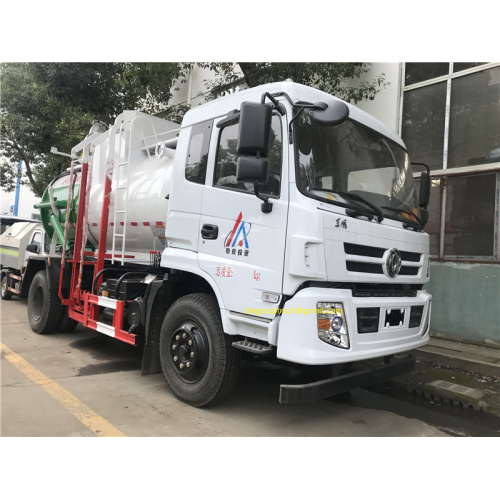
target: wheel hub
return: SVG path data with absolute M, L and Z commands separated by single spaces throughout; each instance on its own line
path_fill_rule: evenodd
M 185 322 L 175 330 L 171 338 L 170 345 L 170 353 L 173 365 L 176 369 L 178 375 L 185 381 L 191 383 L 197 382 L 202 377 L 206 370 L 208 363 L 208 343 L 206 335 L 202 328 L 194 322 Z

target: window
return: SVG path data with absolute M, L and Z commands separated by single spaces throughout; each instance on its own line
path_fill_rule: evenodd
M 430 234 L 431 255 L 445 260 L 500 261 L 500 236 L 498 216 L 500 203 L 500 63 L 407 63 L 405 67 L 401 128 L 401 135 L 406 144 L 412 161 L 426 163 L 431 167 L 432 183 L 428 223 L 425 230 Z
M 214 186 L 254 193 L 253 183 L 236 182 L 237 146 L 239 124 L 235 124 L 222 129 L 218 148 L 214 179 Z M 273 115 L 272 120 L 268 160 L 269 168 L 269 179 L 266 185 L 265 184 L 259 192 L 274 197 L 279 197 L 280 190 L 282 155 L 282 138 L 281 121 L 278 115 Z
M 38 245 L 39 248 L 41 244 L 41 233 L 37 231 L 37 232 L 34 233 L 31 242 L 31 244 L 35 244 Z
M 50 253 L 51 240 L 47 234 L 46 232 L 44 235 L 44 252 L 48 254 Z
M 192 126 L 191 135 L 189 144 L 188 157 L 185 170 L 185 178 L 189 181 L 201 184 L 205 183 L 208 156 L 210 139 L 213 121 L 212 120 Z

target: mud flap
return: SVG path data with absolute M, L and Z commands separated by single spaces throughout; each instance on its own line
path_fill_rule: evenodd
M 415 366 L 415 357 L 410 354 L 407 358 L 403 359 L 394 360 L 390 363 L 377 367 L 356 371 L 351 373 L 330 378 L 307 384 L 293 385 L 281 385 L 279 402 L 283 404 L 295 404 L 308 403 L 337 395 L 353 389 L 385 381 L 388 378 L 402 374 L 413 370 Z

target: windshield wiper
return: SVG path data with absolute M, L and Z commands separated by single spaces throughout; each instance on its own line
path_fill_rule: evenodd
M 406 209 L 391 207 L 387 206 L 383 206 L 380 208 L 391 210 L 395 212 L 401 212 L 411 216 L 415 218 L 418 223 L 423 229 L 424 225 L 420 217 L 411 211 Z M 406 220 L 405 223 L 411 224 L 415 224 L 415 221 L 410 220 Z
M 378 222 L 382 221 L 384 217 L 383 218 L 382 212 L 379 207 L 373 204 L 365 199 L 359 195 L 354 193 L 340 191 L 336 193 L 344 197 L 353 199 L 353 200 L 364 203 L 364 204 L 372 209 L 372 213 L 374 213 L 377 217 Z

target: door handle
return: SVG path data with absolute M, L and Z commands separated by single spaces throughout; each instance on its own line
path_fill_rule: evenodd
M 218 238 L 218 226 L 210 224 L 204 224 L 202 227 L 201 234 L 203 239 L 214 240 Z

